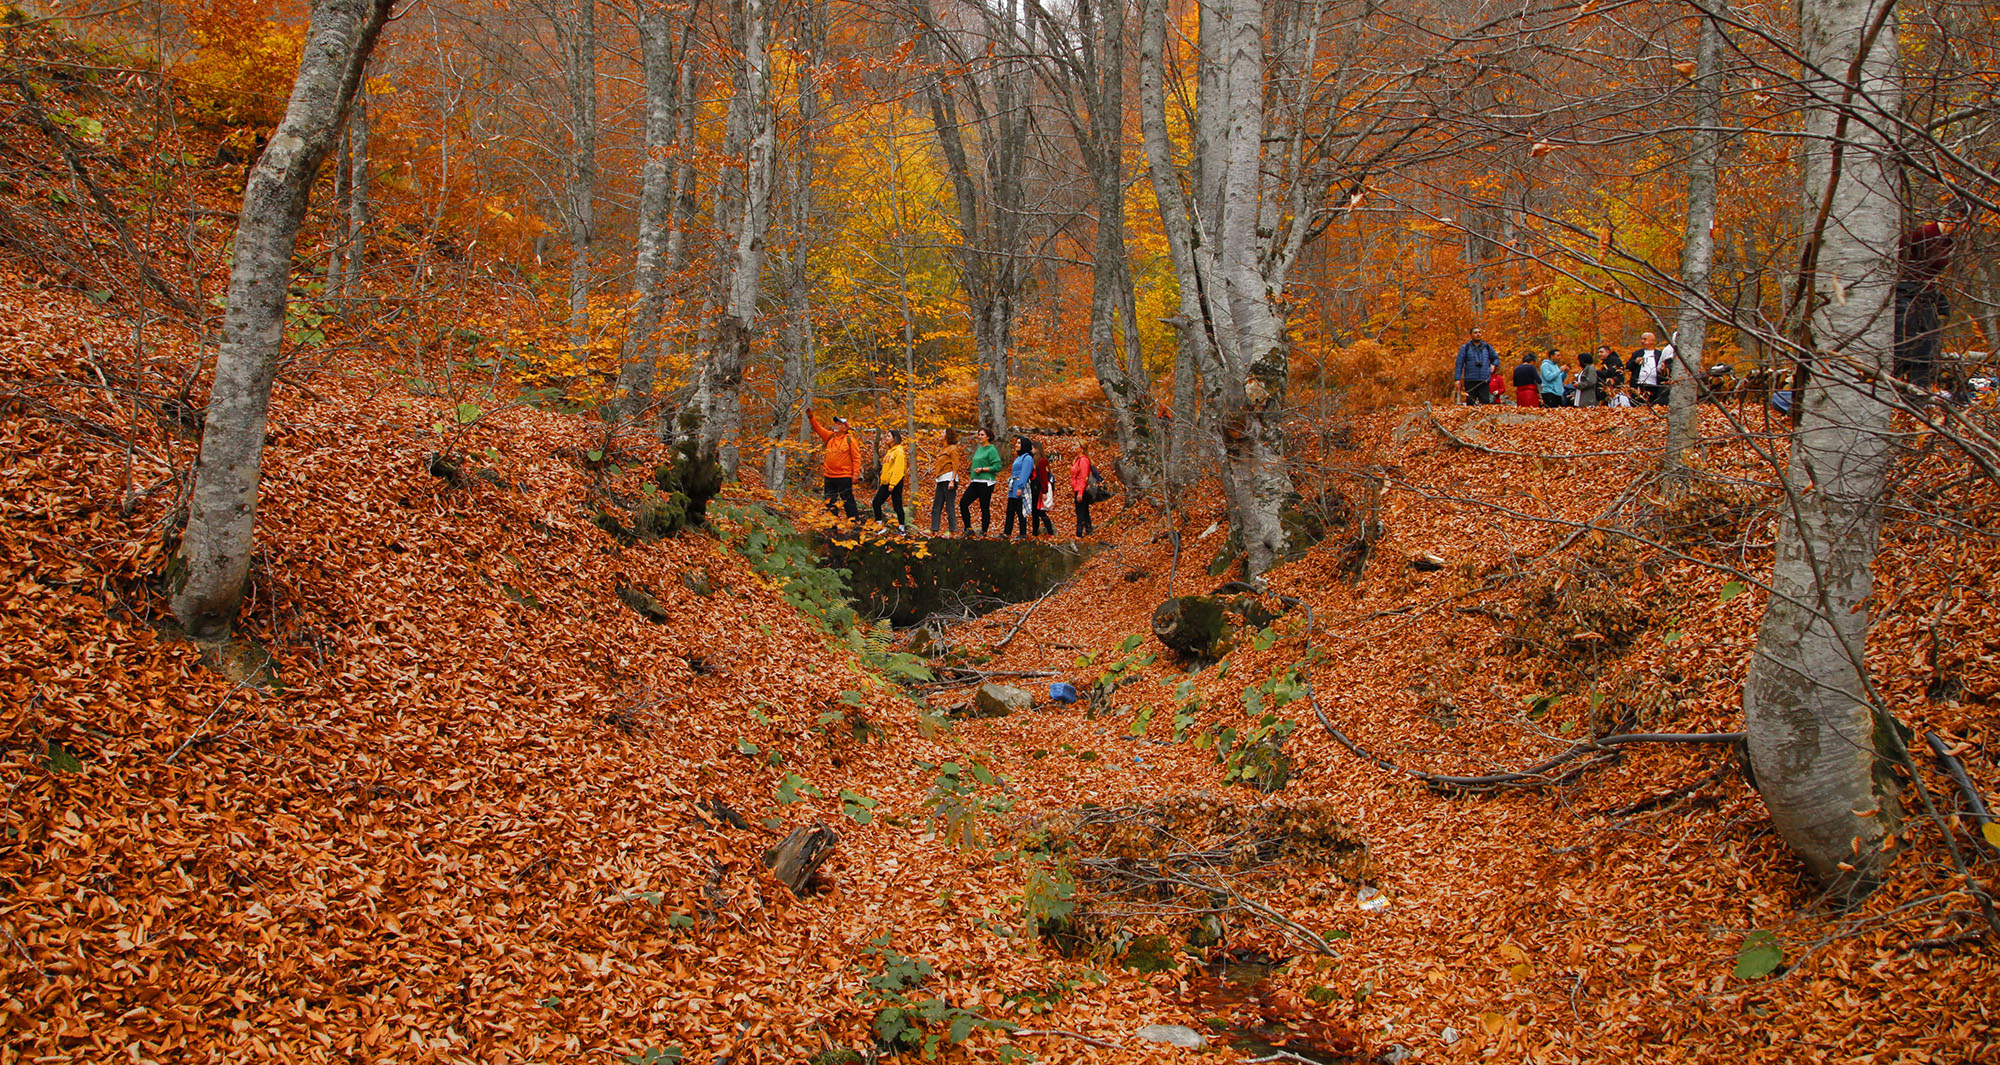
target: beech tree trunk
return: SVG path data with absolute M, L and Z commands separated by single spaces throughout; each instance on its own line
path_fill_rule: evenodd
M 1891 395 L 1877 395 L 1893 354 L 1893 300 L 1900 222 L 1895 146 L 1884 138 L 1899 105 L 1897 20 L 1867 0 L 1804 0 L 1800 22 L 1809 72 L 1803 84 L 1814 98 L 1805 118 L 1806 231 L 1821 241 L 1811 286 L 1824 296 L 1812 314 L 1813 371 L 1803 391 L 1785 479 L 1789 505 L 1778 536 L 1771 594 L 1744 690 L 1748 745 L 1756 780 L 1778 833 L 1839 897 L 1852 900 L 1877 887 L 1887 866 L 1886 839 L 1896 826 L 1897 808 L 1890 779 L 1880 769 L 1875 717 L 1864 673 L 1872 574 L 1891 453 Z M 1853 69 L 1859 84 L 1843 84 Z
M 679 112 L 690 105 L 677 91 L 682 81 L 678 67 L 687 61 L 686 53 L 694 22 L 691 11 L 656 0 L 637 0 L 636 25 L 640 42 L 645 98 L 644 146 L 635 263 L 633 314 L 622 352 L 616 413 L 622 419 L 635 418 L 651 404 L 656 374 L 657 333 L 664 311 L 676 164 L 670 156 L 680 130 Z
M 780 362 L 769 433 L 772 444 L 767 451 L 763 470 L 766 487 L 781 499 L 784 495 L 788 461 L 786 445 L 802 433 L 803 406 L 814 371 L 815 328 L 812 320 L 810 259 L 816 222 L 814 189 L 817 133 L 822 111 L 815 67 L 825 41 L 826 5 L 814 4 L 800 12 L 797 103 L 799 135 L 790 152 L 785 201 L 793 236 L 789 258 L 784 262 L 786 316 L 780 337 Z
M 1281 560 L 1287 547 L 1280 514 L 1296 494 L 1284 462 L 1282 418 L 1289 373 L 1288 345 L 1273 294 L 1283 291 L 1286 269 L 1302 242 L 1309 211 L 1296 211 L 1294 225 L 1278 225 L 1274 197 L 1298 204 L 1305 189 L 1279 158 L 1266 159 L 1265 17 L 1261 0 L 1221 0 L 1203 5 L 1193 146 L 1192 198 L 1184 192 L 1173 162 L 1166 115 L 1163 71 L 1166 7 L 1164 0 L 1146 0 L 1142 38 L 1142 122 L 1146 151 L 1182 293 L 1181 329 L 1184 351 L 1200 358 L 1201 382 L 1222 439 L 1224 489 L 1233 531 L 1244 547 L 1247 575 L 1254 580 Z M 1272 127 L 1278 144 L 1290 136 Z
M 1710 277 L 1715 245 L 1713 230 L 1717 206 L 1717 179 L 1722 147 L 1720 120 L 1722 30 L 1719 18 L 1727 9 L 1719 2 L 1714 13 L 1702 19 L 1696 57 L 1694 143 L 1688 162 L 1688 198 L 1681 266 L 1681 302 L 1673 340 L 1675 351 L 1673 375 L 1669 383 L 1669 413 L 1665 468 L 1669 486 L 1684 485 L 1687 479 L 1686 454 L 1697 438 L 1698 405 L 1711 292 Z
M 570 339 L 573 356 L 580 365 L 588 362 L 592 340 L 589 313 L 589 302 L 592 274 L 591 254 L 595 235 L 596 145 L 597 119 L 595 0 L 575 0 L 574 16 L 566 42 L 566 88 L 570 98 L 573 146 L 566 191 L 567 234 L 570 254 L 569 273 Z
M 1050 86 L 1062 103 L 1092 186 L 1095 211 L 1091 311 L 1087 345 L 1094 373 L 1106 399 L 1119 452 L 1119 476 L 1131 492 L 1145 495 L 1159 472 L 1150 382 L 1137 341 L 1135 305 L 1124 227 L 1125 28 L 1128 0 L 1081 0 L 1073 7 L 1074 26 L 1064 25 L 1042 4 L 1032 8 L 1047 28 L 1042 36 L 1051 49 Z
M 241 604 L 251 556 L 263 444 L 284 319 L 293 255 L 315 177 L 337 141 L 344 118 L 393 0 L 314 0 L 298 73 L 286 112 L 247 180 L 236 237 L 227 306 L 181 552 L 182 574 L 171 604 L 183 628 L 194 637 L 213 638 L 228 634 Z
M 764 0 L 740 0 L 737 10 L 741 54 L 728 113 L 723 155 L 731 160 L 743 158 L 741 178 L 726 178 L 720 189 L 717 262 L 725 271 L 716 330 L 702 375 L 702 447 L 720 463 L 725 477 L 735 477 L 740 454 L 741 390 L 755 322 L 769 212 L 775 150 L 774 124 L 769 105 L 771 74 L 767 46 L 770 15 Z
M 1196 393 L 1201 369 L 1212 361 L 1205 303 L 1193 248 L 1194 226 L 1189 199 L 1183 190 L 1175 164 L 1166 107 L 1166 0 L 1142 0 L 1139 51 L 1140 117 L 1143 147 L 1178 285 L 1179 310 L 1169 323 L 1175 326 L 1178 344 L 1175 367 L 1174 420 L 1166 443 L 1169 484 L 1179 487 L 1192 482 L 1195 466 L 1193 455 Z
M 917 46 L 919 57 L 939 70 L 925 81 L 925 93 L 952 188 L 959 245 L 952 250 L 966 298 L 978 366 L 976 407 L 979 426 L 1003 441 L 1008 435 L 1007 393 L 1014 328 L 1027 282 L 1025 183 L 1032 109 L 1028 56 L 1033 52 L 1032 27 L 1022 0 L 1002 0 L 1002 8 L 977 7 L 985 37 L 968 48 L 943 26 L 928 0 L 913 0 L 912 11 L 918 21 Z M 972 130 L 977 161 L 968 147 L 967 129 Z
M 363 84 L 358 85 L 347 121 L 347 163 L 346 201 L 347 227 L 344 269 L 337 286 L 340 295 L 349 300 L 358 298 L 366 258 L 368 230 L 371 224 L 370 185 L 370 127 L 364 69 Z

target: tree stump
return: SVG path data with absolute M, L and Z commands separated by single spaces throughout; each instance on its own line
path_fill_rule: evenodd
M 807 886 L 821 865 L 830 857 L 839 836 L 821 822 L 808 827 L 795 830 L 765 856 L 765 862 L 777 878 L 786 884 L 796 896 L 803 897 L 807 894 Z

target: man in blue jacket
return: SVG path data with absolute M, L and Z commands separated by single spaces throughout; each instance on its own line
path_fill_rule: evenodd
M 1475 326 L 1470 331 L 1470 338 L 1458 350 L 1455 368 L 1455 378 L 1462 387 L 1467 405 L 1479 405 L 1493 402 L 1489 387 L 1492 374 L 1498 366 L 1498 356 L 1494 348 L 1483 339 L 1482 329 Z

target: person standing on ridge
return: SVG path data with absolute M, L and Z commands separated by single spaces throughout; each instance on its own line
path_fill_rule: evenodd
M 1630 357 L 1628 368 L 1633 386 L 1639 394 L 1639 401 L 1649 404 L 1661 403 L 1665 400 L 1664 379 L 1664 354 L 1656 345 L 1656 334 L 1646 331 L 1641 338 L 1642 346 Z
M 883 458 L 877 491 L 871 506 L 873 517 L 878 523 L 884 520 L 882 506 L 885 501 L 893 501 L 898 531 L 907 531 L 908 523 L 904 502 L 905 488 L 908 472 L 907 456 L 901 431 L 890 429 L 890 435 L 892 446 Z
M 1541 405 L 1545 407 L 1561 407 L 1566 405 L 1565 372 L 1558 360 L 1556 349 L 1550 349 L 1539 364 L 1539 385 Z
M 1574 385 L 1575 407 L 1594 407 L 1600 405 L 1601 376 L 1595 365 L 1595 356 L 1589 352 L 1580 352 L 1577 357 L 1579 368 L 1573 379 Z
M 1054 536 L 1055 528 L 1048 512 L 1053 500 L 1053 473 L 1049 459 L 1050 449 L 1045 445 L 1037 455 L 1032 481 L 1032 498 L 1033 518 L 1031 535 L 1040 535 L 1045 527 L 1048 535 Z
M 1080 538 L 1092 535 L 1094 528 L 1090 513 L 1091 500 L 1087 496 L 1094 467 L 1084 447 L 1079 446 L 1076 456 L 1071 465 L 1069 481 L 1074 497 L 1076 536 Z
M 1464 393 L 1464 402 L 1469 405 L 1481 405 L 1493 402 L 1490 390 L 1490 381 L 1498 366 L 1499 358 L 1494 348 L 1483 339 L 1483 331 L 1477 326 L 1471 328 L 1469 338 L 1458 350 L 1454 373 Z
M 1023 435 L 1016 440 L 1017 452 L 1010 471 L 1010 482 L 1002 537 L 1013 537 L 1017 519 L 1022 535 L 1030 535 L 1030 514 L 1033 505 L 1032 490 L 1035 462 L 1033 443 Z
M 1920 224 L 1902 235 L 1899 258 L 1899 275 L 1895 289 L 1895 324 L 1894 375 L 1927 392 L 1936 384 L 1939 334 L 1951 308 L 1939 281 L 1952 260 L 1956 245 L 1954 234 L 1970 212 L 1969 206 L 1961 201 L 1937 220 Z
M 946 428 L 944 435 L 944 445 L 936 451 L 933 506 L 931 516 L 930 533 L 934 536 L 939 533 L 941 517 L 952 535 L 957 535 L 959 528 L 956 505 L 957 489 L 960 477 L 958 470 L 959 454 L 956 430 Z
M 828 512 L 839 515 L 843 503 L 846 516 L 851 520 L 858 520 L 860 515 L 853 491 L 853 481 L 861 466 L 860 449 L 850 430 L 848 418 L 834 417 L 831 427 L 821 424 L 812 408 L 807 406 L 809 425 L 825 446 L 823 465 L 825 505 Z
M 1540 374 L 1532 353 L 1523 352 L 1519 363 L 1511 373 L 1517 407 L 1539 407 L 1541 403 L 1539 390 L 1540 382 Z
M 1596 359 L 1599 370 L 1601 394 L 1607 395 L 1625 384 L 1625 374 L 1623 358 L 1614 350 L 1607 345 L 1601 345 L 1597 348 Z
M 971 506 L 977 500 L 981 511 L 980 536 L 987 536 L 990 526 L 990 503 L 1001 464 L 1001 457 L 993 442 L 993 432 L 982 428 L 979 446 L 971 457 L 969 481 L 959 504 L 961 521 L 967 535 L 971 535 Z

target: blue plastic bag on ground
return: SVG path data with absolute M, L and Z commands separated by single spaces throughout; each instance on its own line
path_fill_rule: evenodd
M 1074 685 L 1068 682 L 1055 682 L 1050 685 L 1049 696 L 1055 702 L 1066 704 L 1075 702 L 1078 698 L 1078 692 Z

